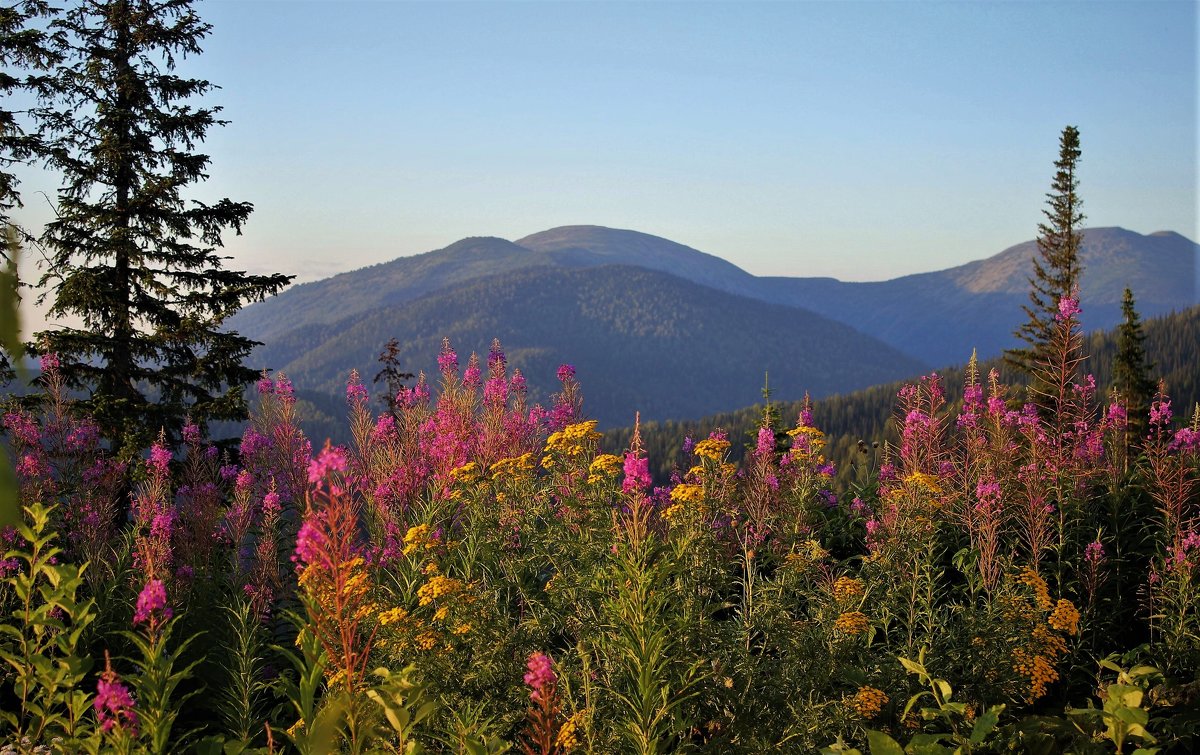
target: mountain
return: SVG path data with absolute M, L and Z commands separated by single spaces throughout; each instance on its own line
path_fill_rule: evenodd
M 491 338 L 500 338 L 511 367 L 519 367 L 528 379 L 532 399 L 544 400 L 557 386 L 554 376 L 559 363 L 574 363 L 583 386 L 587 413 L 607 426 L 631 422 L 635 410 L 648 419 L 696 416 L 753 403 L 760 395 L 765 372 L 777 397 L 801 398 L 807 390 L 818 396 L 916 374 L 923 364 L 853 329 L 807 311 L 719 291 L 658 271 L 624 265 L 603 265 L 572 268 L 550 263 L 455 285 L 410 301 L 382 304 L 331 323 L 310 323 L 273 338 L 256 353 L 256 360 L 289 374 L 299 390 L 329 394 L 341 393 L 351 367 L 369 378 L 379 370 L 375 358 L 388 338 L 396 337 L 401 346 L 399 360 L 407 369 L 434 372 L 442 336 L 450 337 L 463 365 L 470 350 L 486 355 Z
M 882 282 L 861 283 L 809 278 L 765 278 L 762 299 L 808 308 L 854 327 L 930 364 L 964 363 L 974 349 L 983 357 L 991 357 L 1016 344 L 1012 332 L 1026 319 L 1021 307 L 1028 303 L 1029 281 L 1037 242 L 1027 241 L 988 258 L 941 271 L 906 276 Z M 1127 285 L 1133 290 L 1140 312 L 1149 318 L 1200 303 L 1197 260 L 1200 245 L 1170 231 L 1144 235 L 1120 228 L 1086 229 L 1080 254 L 1083 266 L 1081 299 L 1083 324 L 1089 329 L 1109 328 L 1120 322 L 1122 293 Z
M 686 417 L 752 402 L 767 370 L 773 386 L 819 394 L 912 375 L 924 365 L 964 363 L 974 349 L 984 359 L 1016 343 L 1011 333 L 1022 322 L 1036 244 L 1032 240 L 963 266 L 876 282 L 844 282 L 829 278 L 757 277 L 713 255 L 650 234 L 593 226 L 565 226 L 511 241 L 490 237 L 467 238 L 436 251 L 395 260 L 294 287 L 269 300 L 249 306 L 229 320 L 230 327 L 263 343 L 251 363 L 285 371 L 317 402 L 338 392 L 351 366 L 374 375 L 374 359 L 390 337 L 403 343 L 402 364 L 409 370 L 431 369 L 441 336 L 454 337 L 461 352 L 485 351 L 492 337 L 499 337 L 539 391 L 559 361 L 577 363 L 593 392 L 589 407 L 607 422 L 624 422 L 635 408 L 655 417 Z M 1119 324 L 1122 291 L 1129 285 L 1145 318 L 1197 304 L 1197 244 L 1173 232 L 1140 234 L 1120 228 L 1086 229 L 1081 252 L 1083 323 L 1090 331 Z M 622 291 L 616 280 L 636 281 L 641 288 Z M 787 355 L 803 362 L 803 369 L 775 355 Z M 691 334 L 693 343 L 685 347 L 680 334 Z M 694 318 L 692 330 L 678 313 Z

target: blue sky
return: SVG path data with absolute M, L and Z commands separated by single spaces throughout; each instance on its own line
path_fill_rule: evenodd
M 755 274 L 877 279 L 949 266 L 990 255 L 1034 236 L 1065 124 L 1081 131 L 1080 189 L 1089 225 L 1120 225 L 1143 233 L 1169 229 L 1197 238 L 1197 4 L 1190 2 L 1017 2 L 521 3 L 209 0 L 196 5 L 214 31 L 183 70 L 221 86 L 208 100 L 224 106 L 229 125 L 211 132 L 212 177 L 197 196 L 251 201 L 257 207 L 241 238 L 227 240 L 236 268 L 297 274 L 300 281 L 444 246 L 467 235 L 515 238 L 560 224 L 595 224 L 645 230 L 723 257 Z M 25 189 L 53 189 L 31 176 Z

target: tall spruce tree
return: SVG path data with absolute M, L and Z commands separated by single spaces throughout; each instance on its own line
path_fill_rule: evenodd
M 1078 129 L 1067 125 L 1060 136 L 1060 151 L 1051 190 L 1047 195 L 1047 206 L 1043 211 L 1046 221 L 1039 224 L 1037 243 L 1039 255 L 1032 258 L 1034 275 L 1030 278 L 1030 302 L 1022 308 L 1029 319 L 1014 334 L 1027 346 L 1005 351 L 1006 361 L 1027 374 L 1034 374 L 1036 365 L 1050 358 L 1050 345 L 1055 332 L 1060 299 L 1077 295 L 1082 269 L 1079 255 L 1082 239 L 1081 226 L 1085 216 L 1081 212 L 1082 201 L 1078 195 L 1077 164 L 1081 154 Z
M 55 139 L 49 162 L 63 173 L 56 217 L 41 236 L 51 261 L 40 283 L 53 297 L 50 316 L 70 318 L 63 326 L 35 335 L 42 349 L 59 354 L 67 385 L 87 392 L 86 404 L 106 436 L 125 457 L 139 452 L 162 430 L 174 441 L 188 415 L 202 426 L 211 421 L 237 419 L 245 416 L 244 386 L 256 376 L 241 363 L 257 343 L 221 328 L 223 321 L 246 303 L 278 292 L 291 278 L 284 275 L 252 275 L 223 268 L 222 231 L 240 231 L 253 205 L 224 199 L 208 204 L 192 199 L 196 184 L 206 179 L 209 157 L 194 150 L 211 126 L 225 124 L 215 117 L 221 108 L 201 105 L 200 99 L 214 87 L 207 81 L 175 76 L 176 60 L 201 53 L 200 42 L 212 29 L 195 14 L 191 0 L 85 0 L 53 23 L 68 45 L 67 62 L 56 73 L 57 103 L 40 114 Z
M 36 130 L 27 130 L 21 122 L 24 112 L 10 109 L 16 95 L 23 94 L 27 97 L 26 105 L 33 105 L 36 97 L 45 96 L 50 92 L 51 79 L 48 70 L 62 61 L 62 53 L 55 37 L 44 28 L 44 21 L 53 16 L 54 10 L 43 0 L 22 0 L 0 6 L 0 234 L 12 221 L 9 212 L 21 205 L 17 176 L 9 171 L 15 166 L 44 154 L 44 145 Z
M 1145 336 L 1131 289 L 1127 287 L 1124 291 L 1122 306 L 1124 318 L 1118 330 L 1117 349 L 1113 363 L 1113 385 L 1127 405 L 1129 441 L 1133 443 L 1145 436 L 1148 429 L 1148 412 L 1158 384 L 1149 376 L 1154 365 L 1148 363 L 1144 344 Z

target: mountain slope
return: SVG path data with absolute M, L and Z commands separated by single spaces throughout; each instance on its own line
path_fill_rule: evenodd
M 853 326 L 924 361 L 935 364 L 965 362 L 974 349 L 983 357 L 991 357 L 1016 344 L 1012 332 L 1026 319 L 1021 308 L 1027 301 L 1036 242 L 1031 241 L 1010 248 L 995 256 L 950 269 L 870 283 L 842 282 L 830 279 L 773 278 L 763 279 L 762 299 L 806 308 Z M 1098 228 L 1085 231 L 1081 254 L 1083 268 L 1081 297 L 1084 325 L 1089 329 L 1113 327 L 1121 320 L 1120 304 L 1124 287 L 1132 287 L 1141 313 L 1149 318 L 1196 304 L 1200 299 L 1197 289 L 1197 256 L 1200 246 L 1175 233 L 1140 234 L 1120 228 Z
M 521 368 L 528 380 L 532 397 L 541 400 L 555 389 L 554 372 L 561 362 L 575 363 L 584 388 L 588 413 L 607 425 L 630 422 L 636 410 L 648 419 L 695 416 L 745 405 L 758 398 L 766 372 L 777 397 L 796 400 L 807 391 L 820 396 L 918 373 L 923 365 L 874 339 L 806 311 L 721 292 L 661 272 L 616 265 L 571 269 L 553 265 L 529 268 L 451 287 L 412 301 L 383 305 L 332 324 L 312 323 L 273 339 L 256 353 L 253 362 L 286 371 L 300 389 L 339 394 L 352 366 L 369 377 L 378 370 L 374 361 L 383 343 L 395 336 L 401 345 L 400 362 L 406 369 L 434 372 L 441 337 L 449 337 L 463 359 L 472 350 L 485 354 L 492 337 L 500 338 L 512 366 Z

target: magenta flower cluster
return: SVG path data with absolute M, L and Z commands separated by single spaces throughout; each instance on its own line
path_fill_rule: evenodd
M 134 626 L 149 623 L 153 626 L 157 621 L 169 620 L 173 614 L 172 610 L 167 604 L 167 598 L 164 584 L 161 580 L 153 579 L 148 581 L 139 595 L 133 620 Z
M 557 676 L 553 669 L 553 662 L 549 656 L 540 652 L 535 652 L 529 656 L 527 663 L 527 671 L 523 678 L 525 683 L 531 690 L 530 697 L 533 702 L 540 702 L 547 696 L 552 694 L 557 681 Z

